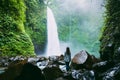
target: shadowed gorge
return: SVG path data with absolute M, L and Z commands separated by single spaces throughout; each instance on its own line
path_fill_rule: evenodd
M 120 0 L 0 0 L 0 80 L 120 80 Z
M 102 28 L 103 24 L 103 19 L 102 14 L 103 16 L 104 8 L 100 5 L 104 4 L 103 1 L 89 0 L 88 1 L 84 0 L 83 0 L 79 2 L 79 0 L 71 1 L 65 0 L 67 1 L 52 0 L 47 2 L 47 4 L 45 4 L 45 1 L 41 0 L 29 0 L 15 1 L 13 0 L 8 2 L 11 2 L 9 3 L 5 1 L 1 1 L 1 19 L 6 19 L 6 23 L 3 24 L 4 26 L 6 25 L 7 26 L 5 30 L 6 32 L 8 27 L 10 29 L 12 30 L 17 34 L 19 35 L 19 32 L 15 29 L 17 25 L 18 26 L 17 29 L 23 33 L 25 33 L 29 39 L 30 41 L 31 46 L 29 44 L 29 47 L 24 44 L 23 45 L 23 41 L 18 48 L 17 46 L 14 45 L 20 45 L 19 44 L 9 43 L 15 46 L 14 48 L 11 49 L 12 52 L 16 54 L 16 53 L 21 54 L 19 55 L 26 53 L 24 52 L 28 52 L 24 50 L 25 48 L 27 50 L 27 48 L 32 47 L 32 49 L 28 50 L 29 51 L 34 51 L 32 52 L 33 54 L 35 53 L 38 55 L 44 54 L 46 49 L 47 41 L 47 18 L 46 20 L 47 12 L 47 5 L 51 8 L 55 17 L 55 19 L 57 23 L 58 38 L 60 41 L 60 46 L 61 54 L 65 53 L 64 52 L 65 47 L 69 46 L 70 47 L 72 52 L 72 56 L 76 55 L 74 54 L 76 53 L 83 49 L 87 50 L 87 51 L 96 56 L 99 57 L 99 44 L 100 46 L 99 37 L 101 33 L 100 30 Z M 7 44 L 7 41 L 3 40 L 4 42 L 1 42 L 1 45 L 5 45 L 2 43 L 5 43 L 6 45 L 1 47 L 5 48 L 0 50 L 8 51 Z M 6 16 L 2 10 L 6 11 L 6 12 L 9 17 L 10 14 L 11 18 L 10 19 L 6 17 Z M 14 18 L 15 22 L 12 24 L 11 20 L 12 22 Z M 17 48 L 18 52 L 14 52 L 17 51 L 13 49 Z M 21 47 L 22 45 L 22 48 L 20 50 L 19 47 Z M 3 15 L 6 18 L 2 18 Z M 1 30 L 1 32 L 1 33 L 5 33 Z M 23 47 L 24 49 L 22 50 L 21 50 Z M 16 5 L 17 3 L 18 5 L 18 6 Z M 7 23 L 8 21 L 8 24 L 5 24 Z M 2 26 L 1 26 L 2 28 L 4 27 Z M 3 51 L 1 51 L 2 54 Z M 13 54 L 11 53 L 10 53 L 11 55 Z M 12 6 L 15 5 L 17 6 Z M 89 11 L 89 16 L 88 14 Z
M 65 0 L 67 1 L 52 0 L 48 2 L 45 4 L 43 0 L 20 0 L 22 1 L 15 0 L 17 1 L 13 0 L 4 1 L 2 0 L 0 4 L 0 54 L 3 55 L 24 55 L 28 54 L 32 55 L 36 53 L 37 54 L 44 54 L 45 50 L 46 50 L 47 38 L 47 18 L 46 20 L 47 13 L 47 9 L 46 5 L 49 5 L 53 12 L 57 23 L 58 33 L 58 37 L 60 41 L 60 46 L 62 54 L 63 53 L 66 46 L 70 46 L 73 55 L 80 50 L 85 49 L 92 54 L 98 57 L 99 57 L 99 50 L 100 52 L 100 57 L 105 60 L 113 59 L 115 58 L 119 58 L 119 28 L 119 5 L 119 1 L 111 1 L 113 0 L 108 1 L 104 1 L 88 0 L 89 1 L 84 0 L 80 1 L 76 0 L 75 1 L 71 1 Z M 106 11 L 102 5 L 105 5 Z M 100 41 L 99 43 L 99 39 L 100 37 Z M 106 17 L 103 16 L 105 15 Z M 102 30 L 103 32 L 100 31 Z M 110 56 L 108 57 L 105 56 Z

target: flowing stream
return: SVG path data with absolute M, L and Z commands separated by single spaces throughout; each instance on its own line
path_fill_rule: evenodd
M 47 40 L 47 51 L 46 52 L 47 56 L 56 55 L 60 55 L 61 54 L 59 42 L 58 34 L 57 29 L 57 25 L 52 11 L 48 6 L 47 8 L 47 37 L 48 35 Z

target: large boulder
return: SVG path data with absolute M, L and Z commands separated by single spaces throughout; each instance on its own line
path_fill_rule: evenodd
M 106 69 L 108 70 L 103 73 L 99 74 L 99 78 L 98 76 L 97 80 L 120 80 L 120 63 L 117 64 L 113 67 L 109 69 Z
M 116 62 L 113 61 L 101 61 L 101 62 L 96 63 L 93 65 L 93 69 L 95 71 L 95 76 L 97 80 L 104 80 L 104 79 L 101 79 L 103 76 L 100 75 L 106 72 L 106 71 L 109 70 L 110 68 L 113 68 L 115 66 Z M 106 75 L 105 77 L 107 77 Z M 100 77 L 102 77 L 100 78 Z M 107 80 L 107 78 L 106 79 Z
M 20 61 L 16 60 L 18 61 L 14 61 L 9 64 L 8 69 L 6 69 L 4 73 L 0 74 L 0 80 L 14 80 L 15 78 L 15 77 L 19 76 L 23 67 L 23 65 L 27 63 L 27 60 L 22 60 Z
M 97 62 L 100 61 L 92 55 L 90 55 L 87 51 L 83 50 L 81 51 L 74 56 L 71 63 L 71 68 L 76 69 L 80 69 L 84 68 L 88 69 L 92 69 L 92 65 Z
M 100 73 L 102 73 L 113 67 L 116 63 L 113 61 L 103 61 L 93 64 L 93 68 L 95 72 Z
M 11 61 L 8 66 L 8 70 L 7 68 L 4 73 L 0 74 L 0 80 L 45 80 L 45 79 L 44 75 L 43 75 L 41 70 L 36 66 L 30 63 L 27 63 L 27 59 L 25 60 L 19 60 Z
M 54 80 L 62 76 L 63 74 L 63 73 L 60 69 L 59 67 L 53 67 L 55 66 L 51 67 L 47 67 L 43 69 L 44 75 L 45 73 L 46 80 Z
M 87 61 L 88 56 L 87 52 L 83 50 L 81 51 L 74 56 L 72 60 L 72 62 L 77 64 L 81 64 L 85 63 L 86 59 Z
M 9 63 L 8 61 L 9 61 L 7 56 L 1 56 L 0 59 L 0 67 L 6 67 L 10 64 Z
M 75 70 L 73 71 L 72 72 L 72 77 L 76 80 L 95 80 L 95 75 L 93 70 L 88 71 L 84 70 L 85 71 L 79 70 Z
M 30 63 L 26 63 L 23 67 L 23 68 L 20 75 L 18 77 L 17 76 L 15 80 L 45 80 L 45 76 L 43 75 L 41 70 L 36 66 Z

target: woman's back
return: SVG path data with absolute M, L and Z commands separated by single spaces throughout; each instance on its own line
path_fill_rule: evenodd
M 66 62 L 70 62 L 71 60 L 71 53 L 69 47 L 68 48 L 67 46 L 66 51 L 64 55 L 64 61 Z

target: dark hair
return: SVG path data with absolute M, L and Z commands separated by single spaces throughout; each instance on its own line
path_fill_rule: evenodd
M 70 54 L 69 55 L 71 54 L 70 49 L 68 46 L 66 49 L 66 54 Z

